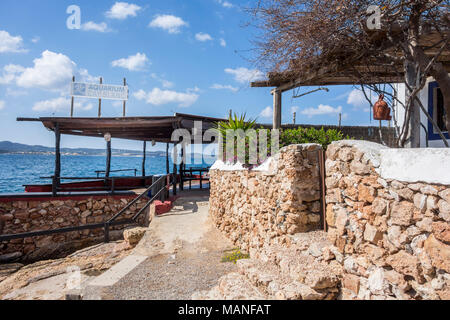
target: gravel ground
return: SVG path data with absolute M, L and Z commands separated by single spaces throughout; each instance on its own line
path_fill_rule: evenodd
M 111 293 L 111 298 L 116 300 L 189 300 L 194 292 L 211 289 L 216 285 L 220 277 L 228 273 L 236 270 L 236 266 L 232 263 L 224 263 L 220 262 L 223 255 L 222 251 L 217 252 L 200 253 L 193 255 L 185 255 L 179 256 L 175 259 L 169 254 L 149 258 L 112 288 Z
M 206 198 L 198 196 L 199 197 L 184 198 L 177 201 L 173 210 L 164 216 L 155 219 L 143 239 L 135 250 L 135 254 L 146 255 L 147 259 L 107 290 L 107 296 L 103 296 L 104 299 L 125 300 L 168 300 L 191 299 L 193 294 L 198 291 L 208 290 L 216 286 L 219 278 L 226 274 L 237 270 L 236 265 L 232 263 L 224 263 L 220 261 L 226 252 L 234 248 L 231 242 L 222 235 L 213 225 L 208 215 L 209 205 Z

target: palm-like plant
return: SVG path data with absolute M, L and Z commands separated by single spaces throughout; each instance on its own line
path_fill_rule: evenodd
M 255 128 L 256 119 L 252 119 L 246 120 L 246 115 L 245 113 L 238 116 L 235 112 L 234 116 L 230 113 L 228 121 L 221 121 L 217 123 L 216 131 L 217 129 L 223 143 L 222 148 L 226 145 L 227 132 L 232 131 L 242 130 L 244 133 L 250 130 Z M 246 139 L 246 150 L 248 147 L 248 137 L 244 139 Z M 233 142 L 234 147 L 236 151 L 236 145 L 234 140 Z

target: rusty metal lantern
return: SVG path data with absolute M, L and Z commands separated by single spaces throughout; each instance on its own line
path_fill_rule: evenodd
M 390 109 L 388 105 L 384 100 L 384 94 L 380 94 L 379 99 L 374 105 L 373 108 L 373 118 L 376 120 L 390 120 L 393 118 L 390 114 Z

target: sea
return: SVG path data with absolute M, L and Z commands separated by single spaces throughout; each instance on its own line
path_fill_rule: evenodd
M 54 155 L 34 154 L 0 154 L 0 194 L 13 193 L 24 193 L 24 184 L 42 184 L 51 183 L 51 179 L 41 179 L 41 177 L 51 177 L 54 173 L 55 158 Z M 105 156 L 89 156 L 61 155 L 61 177 L 97 177 L 96 170 L 105 170 L 106 160 Z M 111 170 L 133 169 L 137 169 L 137 175 L 142 175 L 142 157 L 132 156 L 113 156 L 111 162 Z M 166 174 L 166 158 L 163 156 L 147 156 L 146 163 L 146 175 Z M 134 176 L 134 171 L 125 172 L 111 173 L 111 176 Z M 170 158 L 170 169 L 172 172 L 172 162 Z M 193 164 L 186 167 L 200 167 Z M 205 167 L 210 165 L 204 163 L 200 166 Z

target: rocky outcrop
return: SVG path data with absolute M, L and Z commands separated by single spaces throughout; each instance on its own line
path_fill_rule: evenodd
M 31 200 L 24 201 L 19 198 L 1 199 L 0 204 L 0 220 L 3 226 L 1 234 L 14 234 L 35 231 L 48 230 L 89 224 L 102 223 L 106 221 L 117 213 L 137 196 L 132 194 L 131 195 L 115 196 L 108 195 L 102 196 L 87 196 L 52 198 L 43 198 L 35 197 Z M 92 244 L 103 240 L 103 229 L 94 229 L 65 233 L 12 240 L 0 243 L 0 261 L 4 262 L 21 260 L 28 261 L 33 261 L 50 258 L 60 257 Z M 148 200 L 145 197 L 132 206 L 121 219 L 129 219 L 141 209 Z M 123 226 L 111 228 L 111 240 L 121 239 Z M 145 223 L 148 218 L 143 216 L 141 222 Z
M 391 166 L 400 167 L 394 157 L 389 157 L 389 161 L 397 163 L 388 163 L 379 158 L 385 151 L 382 146 L 371 143 L 343 141 L 331 144 L 327 150 L 326 173 L 327 197 L 326 220 L 329 226 L 328 237 L 342 256 L 342 264 L 344 269 L 343 282 L 343 299 L 450 299 L 450 293 L 450 201 L 450 189 L 448 185 L 394 180 L 382 175 Z M 429 163 L 428 165 L 446 166 L 442 163 Z M 407 170 L 408 162 L 403 167 Z
M 314 144 L 307 144 L 303 145 L 292 145 L 281 149 L 279 153 L 263 165 L 264 169 L 246 170 L 226 170 L 214 169 L 210 171 L 210 182 L 211 186 L 210 199 L 210 213 L 218 229 L 224 232 L 236 245 L 245 250 L 260 247 L 269 243 L 285 243 L 290 235 L 317 229 L 320 225 L 320 186 L 318 156 L 321 146 Z

